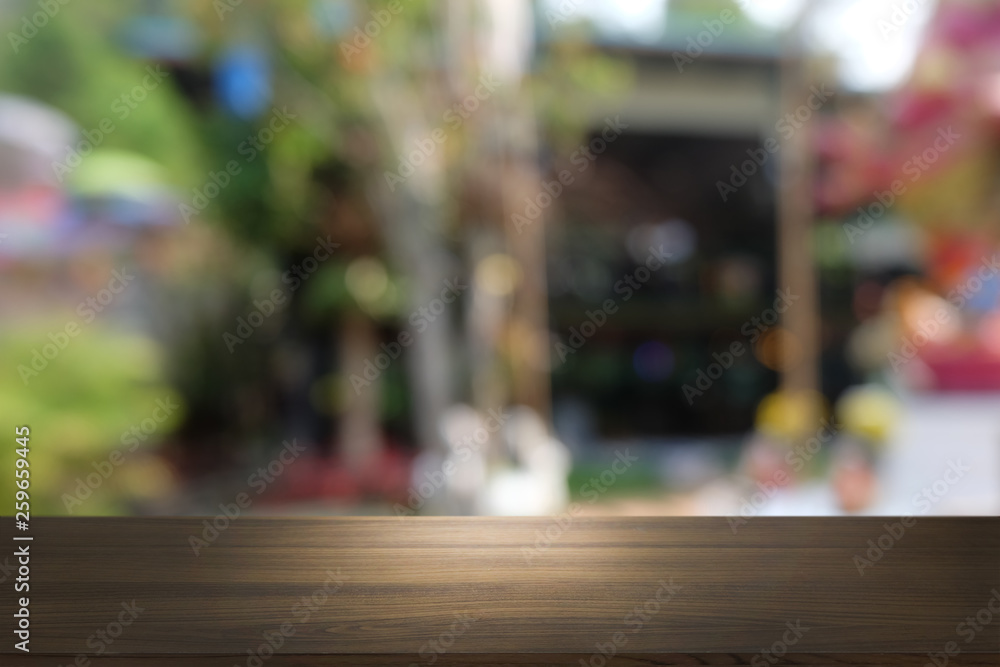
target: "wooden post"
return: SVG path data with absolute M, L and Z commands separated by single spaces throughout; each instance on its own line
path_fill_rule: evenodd
M 781 390 L 795 393 L 818 391 L 820 385 L 819 368 L 819 301 L 812 243 L 813 215 L 812 187 L 813 177 L 811 127 L 816 123 L 815 112 L 783 142 L 779 162 L 777 226 L 778 289 L 788 289 L 801 298 L 784 313 L 782 324 L 791 336 L 790 344 L 781 345 Z M 801 44 L 802 30 L 808 10 L 804 10 L 794 27 L 790 29 L 780 71 L 780 114 L 794 114 L 806 101 L 808 94 L 808 74 Z

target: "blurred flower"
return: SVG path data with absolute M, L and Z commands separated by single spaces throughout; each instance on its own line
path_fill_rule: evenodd
M 820 420 L 826 412 L 826 402 L 822 395 L 816 392 L 795 392 L 779 391 L 770 394 L 763 399 L 758 407 L 756 417 L 756 428 L 761 432 L 784 440 L 788 442 L 815 432 L 819 426 Z
M 833 462 L 832 485 L 840 507 L 846 512 L 853 513 L 862 511 L 873 503 L 878 491 L 878 482 L 871 464 L 862 447 L 853 442 L 845 442 L 838 448 Z
M 901 414 L 900 402 L 892 392 L 878 385 L 862 385 L 848 390 L 839 399 L 836 406 L 836 414 L 844 432 L 860 437 L 875 445 L 884 445 Z

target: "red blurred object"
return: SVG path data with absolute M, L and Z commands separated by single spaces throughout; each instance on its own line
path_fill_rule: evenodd
M 967 48 L 971 45 L 996 43 L 1000 36 L 1000 8 L 995 3 L 985 2 L 949 2 L 942 5 L 935 18 L 935 41 L 959 48 Z
M 842 215 L 852 213 L 855 207 L 870 200 L 872 191 L 881 188 L 892 180 L 893 173 L 882 150 L 860 126 L 845 119 L 830 119 L 821 124 L 816 140 L 822 175 L 816 182 L 815 191 L 816 206 L 821 214 Z
M 968 277 L 970 269 L 976 267 L 984 257 L 992 257 L 994 246 L 985 235 L 965 235 L 929 233 L 928 273 L 941 287 L 944 293 L 964 281 Z
M 921 351 L 920 358 L 930 372 L 931 385 L 927 388 L 939 391 L 1000 391 L 1000 355 L 992 353 L 979 343 L 960 347 L 952 346 L 929 346 Z
M 328 458 L 314 454 L 304 454 L 288 466 L 282 475 L 267 490 L 262 498 L 262 503 L 272 505 L 323 500 L 356 501 L 369 498 L 392 502 L 405 501 L 408 497 L 413 456 L 397 447 L 387 446 L 360 471 L 351 471 L 340 457 Z
M 878 480 L 869 464 L 859 457 L 840 461 L 835 464 L 832 481 L 833 488 L 839 504 L 844 511 L 850 513 L 860 512 L 872 504 L 878 492 Z
M 936 127 L 954 117 L 959 108 L 960 100 L 948 92 L 934 92 L 906 90 L 899 92 L 891 104 L 891 122 L 898 131 L 911 131 L 919 128 Z

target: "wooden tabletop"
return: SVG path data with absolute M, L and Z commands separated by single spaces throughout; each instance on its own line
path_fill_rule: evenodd
M 13 592 L 14 570 L 4 568 L 0 611 L 4 624 L 1 665 L 189 665 L 207 667 L 351 664 L 363 665 L 742 664 L 757 667 L 776 664 L 926 665 L 936 653 L 950 665 L 1000 665 L 1000 518 L 918 518 L 903 524 L 899 518 L 752 518 L 735 527 L 727 518 L 587 518 L 566 515 L 558 518 L 218 518 L 218 531 L 200 518 L 34 518 L 29 542 L 14 542 L 12 520 L 4 516 L 0 565 L 19 545 L 30 544 L 30 594 Z M 30 597 L 30 655 L 15 650 L 12 619 L 18 595 Z

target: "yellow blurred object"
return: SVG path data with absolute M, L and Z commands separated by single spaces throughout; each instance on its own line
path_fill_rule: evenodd
M 176 481 L 174 473 L 170 466 L 157 455 L 140 456 L 128 463 L 122 468 L 119 481 L 131 498 L 148 501 L 165 497 L 175 489 Z
M 784 327 L 775 327 L 762 336 L 753 349 L 753 354 L 761 364 L 772 370 L 782 371 L 795 366 L 802 361 L 802 347 L 801 343 L 794 333 Z
M 929 48 L 922 54 L 913 70 L 912 83 L 913 87 L 923 93 L 945 93 L 953 83 L 957 73 L 962 68 L 962 63 L 957 54 L 944 48 Z
M 480 260 L 475 269 L 475 281 L 479 288 L 495 296 L 503 297 L 511 294 L 520 282 L 522 277 L 521 268 L 517 260 L 510 256 L 502 253 L 495 253 Z
M 757 409 L 756 418 L 756 427 L 758 431 L 778 438 L 788 443 L 804 436 L 813 434 L 821 427 L 820 420 L 827 412 L 825 400 L 818 392 L 785 392 L 779 391 L 770 394 L 763 399 Z
M 385 292 L 390 284 L 387 272 L 384 266 L 376 257 L 361 257 L 351 262 L 345 273 L 345 283 L 350 294 L 361 304 L 370 304 L 376 302 Z
M 981 155 L 973 154 L 954 159 L 946 168 L 936 168 L 912 177 L 918 180 L 902 179 L 907 189 L 899 197 L 895 209 L 897 213 L 919 225 L 929 228 L 952 232 L 963 229 L 975 229 L 990 224 L 991 220 L 982 214 L 982 202 L 986 200 L 991 192 L 992 157 L 984 150 Z M 967 144 L 976 141 L 976 137 L 962 137 Z
M 888 438 L 899 419 L 900 411 L 899 400 L 889 391 L 877 385 L 864 385 L 848 390 L 839 400 L 836 407 L 836 413 L 843 430 L 848 433 L 865 439 L 876 445 L 883 445 Z

